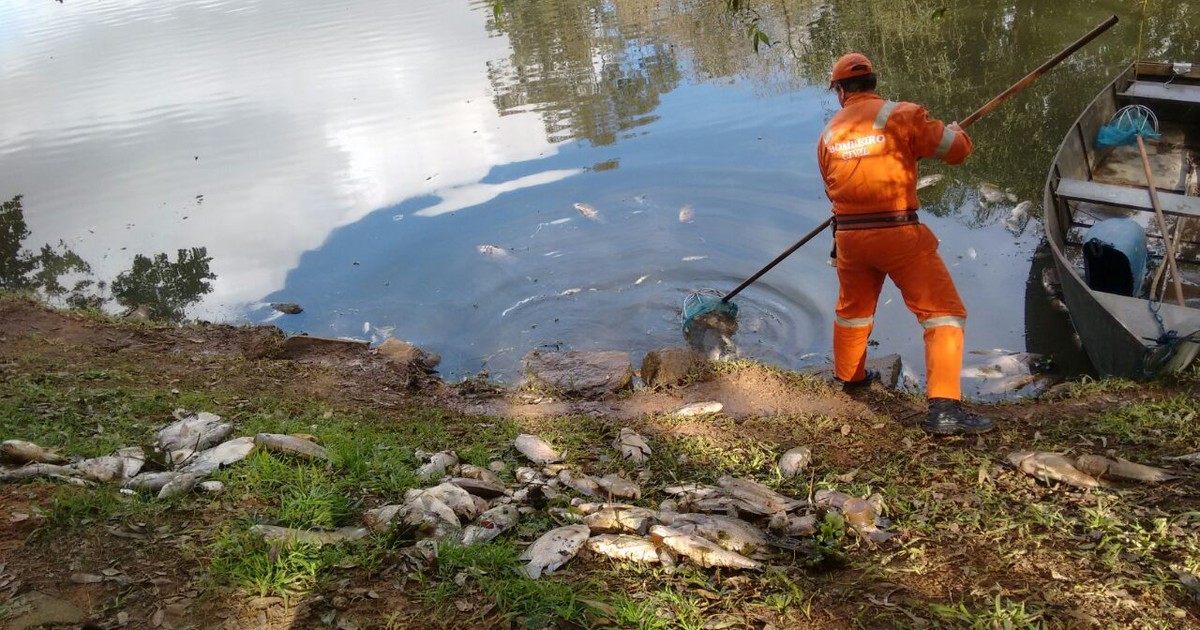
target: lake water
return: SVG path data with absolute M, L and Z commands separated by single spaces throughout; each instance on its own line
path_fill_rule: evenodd
M 923 103 L 940 119 L 963 118 L 1118 9 L 1121 23 L 970 129 L 977 151 L 963 167 L 922 164 L 923 174 L 944 174 L 943 182 L 922 191 L 924 219 L 942 239 L 942 250 L 971 313 L 967 349 L 1052 352 L 1072 366 L 1069 326 L 1042 303 L 1040 272 L 1030 270 L 1041 235 L 1038 219 L 1005 226 L 1018 201 L 1032 200 L 1036 215 L 1049 158 L 1078 110 L 1133 58 L 1200 59 L 1200 27 L 1184 3 L 1151 3 L 1144 19 L 1136 3 L 942 2 L 781 2 L 759 6 L 760 27 L 772 44 L 754 51 L 746 35 L 748 15 L 727 15 L 723 2 L 478 1 L 251 1 L 17 0 L 0 8 L 0 201 L 22 194 L 27 251 L 56 242 L 85 260 L 102 296 L 137 257 L 203 246 L 215 278 L 186 305 L 189 318 L 279 326 L 287 332 L 370 339 L 402 338 L 443 356 L 442 373 L 450 382 L 485 370 L 498 382 L 517 382 L 521 356 L 533 349 L 620 349 L 634 353 L 682 343 L 679 313 L 684 296 L 703 287 L 729 290 L 829 216 L 815 160 L 815 138 L 838 105 L 824 85 L 833 58 L 860 49 L 875 60 L 884 96 Z M 823 234 L 740 295 L 739 352 L 787 368 L 829 364 L 836 280 Z M 890 283 L 881 297 L 872 353 L 901 353 L 909 366 L 922 366 L 921 330 Z M 283 316 L 272 302 L 299 303 L 304 313 Z M 1005 190 L 1011 197 L 988 203 L 980 187 Z M 989 358 L 969 353 L 968 365 Z

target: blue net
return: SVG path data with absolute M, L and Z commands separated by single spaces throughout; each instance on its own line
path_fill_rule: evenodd
M 1157 120 L 1152 111 L 1142 105 L 1132 105 L 1120 109 L 1109 123 L 1102 126 L 1097 134 L 1096 145 L 1101 148 L 1109 148 L 1126 145 L 1135 144 L 1139 135 L 1146 139 L 1156 140 L 1162 137 L 1157 130 Z
M 683 305 L 683 331 L 687 334 L 697 316 L 710 315 L 721 317 L 727 317 L 732 320 L 736 319 L 738 308 L 737 304 L 731 301 L 724 301 L 722 293 L 714 289 L 702 289 L 686 296 Z

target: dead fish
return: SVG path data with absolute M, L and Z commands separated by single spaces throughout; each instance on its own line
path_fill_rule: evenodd
M 505 258 L 509 256 L 508 252 L 504 249 L 498 246 L 490 244 L 479 244 L 476 249 L 479 253 L 494 258 Z
M 0 442 L 0 459 L 17 464 L 23 464 L 33 462 L 51 464 L 62 464 L 68 462 L 67 458 L 58 453 L 56 449 L 49 448 L 40 446 L 32 442 L 15 439 L 11 439 Z
M 599 214 L 597 210 L 591 205 L 584 203 L 575 203 L 574 208 L 585 218 L 593 220 L 598 220 Z
M 944 174 L 931 174 L 919 178 L 916 184 L 916 189 L 919 190 L 936 185 L 944 179 Z
M 187 459 L 195 452 L 202 451 L 225 440 L 233 432 L 233 426 L 222 421 L 220 416 L 207 412 L 199 412 L 180 417 L 184 412 L 177 409 L 176 414 L 177 420 L 160 430 L 157 435 L 157 450 L 166 455 L 170 463 L 177 464 Z
M 1021 202 L 1011 209 L 1009 214 L 1004 221 L 1004 228 L 1015 235 L 1019 235 L 1024 228 L 1028 221 L 1030 213 L 1033 209 L 1033 201 L 1026 200 Z
M 1178 456 L 1168 456 L 1161 458 L 1165 461 L 1180 461 L 1192 464 L 1200 463 L 1200 452 L 1196 452 Z
M 810 448 L 802 446 L 791 448 L 781 456 L 778 466 L 781 476 L 786 478 L 795 477 L 806 469 L 811 461 L 812 455 Z
M 706 568 L 716 567 L 761 570 L 764 564 L 723 548 L 707 539 L 695 534 L 685 533 L 667 526 L 655 525 L 650 530 L 651 540 L 666 547 L 697 565 Z
M 504 484 L 502 480 L 496 473 L 491 470 L 470 464 L 462 464 L 459 468 L 458 473 L 460 477 L 482 481 L 492 484 L 503 486 Z
M 413 489 L 406 492 L 404 496 L 406 503 L 411 504 L 423 497 L 430 497 L 450 508 L 456 519 L 446 519 L 456 522 L 473 520 L 478 514 L 475 502 L 469 493 L 462 488 L 451 483 L 443 483 L 433 487 L 424 489 Z
M 117 450 L 113 455 L 122 459 L 122 466 L 121 477 L 124 482 L 139 474 L 146 460 L 145 452 L 139 447 L 125 447 Z
M 386 505 L 366 511 L 363 515 L 363 522 L 371 531 L 384 532 L 393 527 L 404 528 L 411 531 L 415 537 L 421 539 L 430 538 L 445 539 L 457 534 L 461 526 L 451 510 L 443 504 L 439 506 L 435 505 L 436 499 L 425 497 L 413 503 L 402 505 Z M 434 509 L 425 509 L 431 505 Z
M 735 497 L 754 505 L 762 507 L 763 511 L 755 511 L 761 514 L 773 514 L 780 511 L 788 512 L 805 504 L 805 502 L 785 496 L 763 485 L 753 481 L 735 478 L 727 475 L 720 477 L 717 481 L 718 486 L 727 490 Z
M 514 446 L 527 458 L 535 464 L 543 465 L 561 461 L 562 457 L 546 442 L 537 436 L 528 434 L 519 434 L 514 441 Z
M 844 503 L 841 509 L 848 524 L 860 535 L 864 538 L 879 545 L 895 535 L 895 533 L 879 529 L 876 524 L 877 517 L 873 508 L 869 502 L 863 499 L 854 497 Z
M 658 523 L 658 514 L 652 510 L 635 506 L 619 505 L 612 507 L 604 508 L 585 515 L 582 520 L 593 532 L 604 533 L 623 533 L 634 532 L 644 536 L 651 526 Z
M 500 505 L 483 512 L 475 522 L 464 529 L 463 534 L 463 545 L 469 545 L 479 542 L 489 541 L 515 526 L 519 520 L 519 511 L 514 505 Z
M 1011 193 L 1001 189 L 997 185 L 987 182 L 979 186 L 978 190 L 981 201 L 990 204 L 998 203 L 1003 201 L 1016 202 L 1018 198 Z
M 122 477 L 124 462 L 123 458 L 112 456 L 103 456 L 84 460 L 74 463 L 72 467 L 79 471 L 85 478 L 102 483 L 109 482 Z
M 164 472 L 156 472 L 142 473 L 126 481 L 123 485 L 124 488 L 139 490 L 157 493 L 169 482 L 184 473 L 173 471 L 166 471 Z
M 618 560 L 650 564 L 663 562 L 663 550 L 652 542 L 641 537 L 619 534 L 601 534 L 590 537 L 586 543 L 587 548 L 594 553 Z
M 1161 482 L 1180 478 L 1171 471 L 1163 469 L 1135 463 L 1121 458 L 1115 460 L 1096 455 L 1081 455 L 1076 458 L 1075 465 L 1077 469 L 1098 479 L 1105 477 L 1111 477 L 1146 482 Z
M 0 481 L 7 481 L 45 477 L 63 480 L 78 478 L 81 472 L 71 467 L 45 463 L 29 463 L 19 468 L 11 469 L 0 469 Z
M 459 487 L 475 497 L 486 499 L 493 499 L 510 494 L 509 490 L 500 484 L 482 480 L 464 477 L 453 477 L 445 479 L 445 483 L 449 483 Z
M 685 223 L 693 221 L 694 217 L 694 213 L 693 208 L 689 205 L 684 205 L 680 210 L 678 214 L 678 220 Z
M 224 484 L 219 481 L 211 480 L 209 481 L 203 481 L 197 484 L 196 485 L 196 489 L 207 494 L 217 494 L 223 492 L 225 488 Z
M 452 450 L 430 453 L 426 453 L 423 451 L 417 450 L 415 454 L 422 459 L 428 459 L 427 463 L 417 468 L 415 472 L 420 479 L 426 481 L 434 477 L 440 476 L 444 475 L 446 470 L 450 467 L 458 465 L 459 459 L 456 453 Z
M 221 468 L 229 466 L 246 458 L 255 448 L 255 438 L 246 436 L 226 441 L 214 447 L 195 454 L 180 470 L 182 472 L 206 475 Z
M 189 493 L 194 488 L 196 484 L 202 477 L 202 475 L 193 473 L 182 473 L 167 481 L 160 489 L 158 495 L 158 499 L 163 500 L 173 497 Z
M 1098 480 L 1075 468 L 1071 460 L 1061 454 L 1048 452 L 1017 451 L 1010 454 L 1007 459 L 1015 468 L 1042 481 L 1058 481 L 1082 488 L 1096 488 L 1102 485 Z
M 518 483 L 527 484 L 545 481 L 544 477 L 537 471 L 532 468 L 526 467 L 519 467 L 514 471 L 514 476 Z
M 788 536 L 807 536 L 815 534 L 817 530 L 816 525 L 816 515 L 810 515 L 798 516 L 781 512 L 772 516 L 769 526 L 770 529 Z
M 710 401 L 706 402 L 698 402 L 685 405 L 674 412 L 674 415 L 685 417 L 690 417 L 703 415 L 720 413 L 723 409 L 723 404 L 715 401 Z
M 620 430 L 616 439 L 613 444 L 613 447 L 621 452 L 622 458 L 638 464 L 645 463 L 652 453 L 651 447 L 646 442 L 644 438 L 631 428 L 625 427 Z
M 685 533 L 693 533 L 713 542 L 725 549 L 743 554 L 750 554 L 765 549 L 768 544 L 767 537 L 760 529 L 743 520 L 726 516 L 710 514 L 687 513 L 674 515 L 664 523 L 673 529 Z
M 598 496 L 602 493 L 602 489 L 597 480 L 587 475 L 574 472 L 568 469 L 562 469 L 557 476 L 558 480 L 564 485 L 587 496 Z
M 256 445 L 270 452 L 294 455 L 309 460 L 328 460 L 328 454 L 326 449 L 309 440 L 295 437 L 290 435 L 265 433 L 258 433 L 254 439 Z
M 371 532 L 365 528 L 349 526 L 332 531 L 306 530 L 261 524 L 251 527 L 250 531 L 260 535 L 267 541 L 277 541 L 289 544 L 297 543 L 314 545 L 318 546 L 356 540 L 366 537 Z
M 845 502 L 853 498 L 851 495 L 838 491 L 824 489 L 816 491 L 813 497 L 814 504 L 818 507 L 831 507 L 839 509 L 843 506 Z
M 538 579 L 541 575 L 551 573 L 571 560 L 585 544 L 590 535 L 590 529 L 585 524 L 575 524 L 552 529 L 544 534 L 525 549 L 518 559 L 528 561 L 524 570 L 531 579 Z
M 641 489 L 636 483 L 616 474 L 609 474 L 595 480 L 604 491 L 614 497 L 630 499 L 641 499 Z

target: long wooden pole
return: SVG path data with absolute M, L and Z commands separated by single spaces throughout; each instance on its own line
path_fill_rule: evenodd
M 1113 15 L 1098 26 L 1044 63 L 960 122 L 959 126 L 964 129 L 1026 87 L 1043 74 L 1118 22 L 1117 16 Z M 721 302 L 727 302 L 802 246 L 829 227 L 833 220 L 832 215 L 813 230 L 739 285 L 722 297 Z
M 1185 305 L 1181 281 L 1177 268 L 1174 248 L 1159 201 L 1146 149 L 1140 132 L 1137 136 L 1137 141 L 1151 201 L 1165 248 L 1169 271 L 1173 281 L 1177 303 L 1181 306 Z

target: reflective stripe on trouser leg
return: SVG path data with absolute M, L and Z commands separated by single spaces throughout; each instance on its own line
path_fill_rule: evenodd
M 867 345 L 873 326 L 873 319 L 879 294 L 886 276 L 882 271 L 848 258 L 839 255 L 837 262 L 837 272 L 839 283 L 839 295 L 835 311 L 836 317 L 833 329 L 833 343 L 835 376 L 842 381 L 854 381 L 864 379 Z M 835 237 L 839 242 L 843 241 L 843 233 L 836 233 Z
M 956 400 L 961 400 L 961 389 L 960 376 L 961 372 L 964 340 L 964 331 L 962 327 L 954 325 L 926 327 L 924 334 L 927 382 L 926 389 L 928 398 L 946 398 Z
M 867 323 L 860 325 L 844 325 L 839 317 L 835 322 L 833 339 L 835 376 L 842 381 L 853 381 L 865 378 L 865 367 L 867 343 L 873 328 L 873 318 L 866 318 Z

